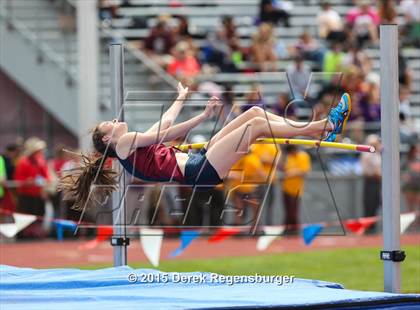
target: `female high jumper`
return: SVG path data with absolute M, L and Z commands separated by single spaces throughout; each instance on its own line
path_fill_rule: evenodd
M 62 177 L 61 184 L 65 199 L 70 199 L 74 201 L 73 208 L 81 210 L 87 202 L 92 185 L 105 185 L 104 190 L 105 194 L 109 195 L 116 184 L 117 174 L 111 169 L 103 165 L 107 158 L 118 159 L 122 165 L 131 175 L 144 181 L 159 182 L 166 182 L 175 181 L 182 184 L 197 186 L 211 187 L 223 182 L 230 169 L 248 150 L 248 146 L 261 137 L 287 138 L 295 136 L 308 136 L 325 133 L 323 141 L 335 141 L 337 134 L 341 134 L 351 111 L 351 102 L 350 97 L 346 92 L 341 98 L 337 106 L 333 108 L 325 119 L 308 123 L 293 121 L 266 111 L 259 107 L 253 107 L 235 118 L 218 131 L 203 147 L 199 153 L 189 154 L 181 152 L 174 146 L 169 147 L 162 144 L 184 136 L 193 128 L 205 120 L 213 116 L 215 108 L 220 100 L 214 96 L 209 100 L 203 112 L 187 121 L 173 125 L 175 119 L 179 113 L 188 94 L 188 87 L 184 88 L 180 82 L 178 88 L 178 97 L 172 105 L 163 115 L 161 120 L 157 122 L 145 132 L 128 132 L 127 123 L 115 120 L 102 122 L 96 126 L 92 133 L 93 147 L 100 156 L 84 157 L 84 163 L 80 168 L 71 170 Z

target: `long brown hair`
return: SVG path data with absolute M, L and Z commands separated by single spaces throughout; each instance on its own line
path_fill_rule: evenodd
M 113 170 L 112 167 L 107 167 L 107 159 L 118 157 L 112 146 L 108 143 L 104 143 L 102 139 L 104 135 L 97 126 L 92 131 L 92 141 L 95 152 L 89 155 L 80 154 L 81 158 L 80 166 L 63 172 L 60 181 L 59 188 L 63 193 L 63 199 L 73 203 L 72 209 L 80 211 L 89 206 L 96 201 L 104 201 L 116 188 L 118 173 Z

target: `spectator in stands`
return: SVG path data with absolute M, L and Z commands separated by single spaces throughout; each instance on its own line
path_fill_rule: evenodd
M 172 29 L 173 34 L 172 35 L 174 42 L 177 42 L 184 41 L 188 43 L 189 49 L 193 52 L 194 56 L 198 56 L 199 49 L 195 42 L 194 41 L 190 31 L 190 28 L 189 23 L 187 17 L 183 16 L 175 16 L 177 23 Z
M 405 39 L 407 44 L 413 45 L 420 48 L 420 0 L 402 0 L 400 6 L 401 4 L 401 10 L 404 15 L 404 33 L 406 37 Z
M 196 76 L 200 73 L 200 65 L 190 49 L 188 45 L 185 41 L 180 41 L 182 42 L 178 42 L 174 49 L 174 58 L 172 62 L 168 65 L 167 70 L 168 73 L 174 76 L 179 80 L 188 85 L 192 85 Z
M 372 154 L 366 153 L 361 154 L 360 158 L 364 180 L 363 194 L 364 216 L 367 217 L 376 216 L 378 208 L 381 204 L 381 152 L 377 152 Z M 365 144 L 374 146 L 377 150 L 381 150 L 381 145 L 380 140 L 378 135 L 374 134 L 369 134 L 366 139 Z M 365 233 L 373 233 L 376 227 L 372 226 Z
M 349 92 L 352 96 L 352 110 L 350 115 L 348 124 L 347 129 L 347 136 L 350 137 L 353 142 L 361 144 L 364 142 L 365 134 L 365 129 L 364 110 L 362 109 L 360 101 L 362 97 L 366 95 L 367 84 L 365 81 L 365 76 L 358 67 L 350 66 L 343 76 L 342 80 L 344 89 Z
M 174 45 L 174 42 L 171 30 L 170 29 L 167 24 L 167 17 L 161 16 L 156 26 L 152 28 L 151 32 L 145 41 L 145 47 L 146 51 L 156 62 L 162 66 L 168 65 L 172 60 L 172 56 L 170 56 L 171 51 Z
M 297 234 L 299 231 L 299 204 L 304 192 L 304 178 L 311 169 L 311 162 L 310 157 L 306 152 L 302 151 L 295 145 L 286 145 L 285 150 L 285 156 L 282 161 L 281 168 L 284 174 L 282 183 L 283 199 L 285 211 L 285 225 L 286 227 L 285 234 Z
M 379 76 L 375 73 L 371 72 L 366 78 L 367 89 L 365 93 L 360 99 L 360 106 L 363 112 L 364 121 L 367 123 L 376 121 L 377 125 L 373 127 L 377 129 L 370 129 L 368 125 L 367 131 L 376 132 L 379 130 L 380 114 L 381 110 L 380 105 L 380 97 Z
M 332 49 L 327 50 L 327 51 L 324 56 L 323 67 L 323 72 L 326 73 L 332 73 L 330 74 L 326 74 L 325 77 L 326 80 L 331 80 L 337 72 L 338 73 L 345 71 L 344 64 L 345 55 L 342 51 L 342 47 L 341 43 L 335 42 L 333 42 L 331 48 Z
M 348 25 L 352 28 L 357 44 L 362 47 L 367 43 L 378 43 L 378 28 L 380 21 L 377 11 L 374 7 L 371 6 L 371 0 L 357 0 L 358 7 L 350 10 L 347 15 L 347 21 Z
M 400 113 L 399 111 L 400 125 L 400 139 L 401 143 L 413 144 L 419 138 L 414 126 L 411 110 L 410 103 L 410 93 L 407 87 L 403 85 L 400 85 L 399 91 Z
M 396 17 L 397 19 L 397 12 L 395 6 L 395 1 L 393 0 L 378 0 L 377 2 L 378 10 L 378 14 L 380 19 L 380 23 L 383 24 L 396 24 L 397 22 Z
M 354 66 L 361 70 L 362 75 L 366 75 L 371 71 L 372 67 L 370 59 L 364 51 L 356 44 L 350 44 L 347 52 L 343 61 L 344 67 L 349 67 Z
M 6 177 L 6 181 L 13 181 L 16 163 L 20 155 L 20 147 L 17 143 L 13 143 L 6 146 L 6 150 L 2 156 L 5 166 Z M 1 204 L 1 208 L 7 212 L 11 213 L 16 211 L 16 190 L 12 187 L 4 187 L 4 195 Z
M 8 180 L 12 180 L 13 179 L 16 163 L 19 157 L 21 150 L 20 146 L 16 143 L 6 145 L 6 149 L 3 155 L 2 155 L 5 161 L 7 178 Z
M 235 105 L 235 93 L 231 84 L 225 84 L 224 86 L 224 90 L 221 96 L 221 102 L 223 103 L 222 110 L 220 116 L 220 123 L 223 124 L 232 120 L 235 116 L 232 110 Z
M 3 208 L 3 199 L 5 195 L 5 184 L 7 180 L 6 166 L 4 158 L 0 154 L 0 212 Z M 0 219 L 1 219 L 3 214 L 1 212 L 0 215 Z M 0 222 L 1 224 L 1 220 Z
M 357 141 L 358 143 L 362 143 L 364 139 L 364 122 L 363 111 L 360 105 L 360 98 L 366 94 L 366 89 L 367 85 L 365 82 L 365 76 L 360 68 L 353 65 L 349 65 L 344 73 L 342 80 L 342 85 L 345 91 L 351 94 L 352 100 L 352 109 L 351 113 L 349 117 L 349 126 L 347 126 L 349 134 L 353 141 Z
M 99 0 L 98 5 L 98 7 L 99 17 L 102 22 L 103 26 L 107 27 L 111 26 L 112 19 L 117 17 L 116 10 L 117 10 L 117 6 L 109 0 Z
M 262 197 L 260 197 L 258 190 L 258 184 L 261 184 L 262 180 L 266 179 L 264 172 L 264 169 L 259 157 L 250 148 L 250 152 L 235 163 L 228 175 L 227 182 L 227 187 L 231 194 L 231 198 L 235 207 L 236 211 L 234 220 L 236 225 L 253 225 L 257 215 L 258 207 L 261 207 Z M 252 220 L 246 221 L 247 215 L 247 209 L 251 209 L 252 214 L 251 219 Z
M 273 203 L 274 199 L 274 187 L 278 186 L 277 178 L 276 176 L 277 166 L 276 166 L 278 159 L 281 155 L 281 151 L 279 147 L 274 144 L 252 144 L 251 147 L 251 152 L 256 155 L 259 159 L 262 165 L 262 173 L 259 182 L 261 183 L 258 187 L 259 196 L 262 202 L 266 194 L 267 197 L 263 206 L 265 215 L 265 220 L 264 225 L 270 225 L 279 224 L 274 222 L 274 207 Z
M 267 23 L 263 23 L 259 25 L 256 33 L 253 36 L 252 40 L 252 44 L 250 48 L 251 56 L 252 60 L 257 64 L 259 71 L 276 71 L 277 67 L 276 60 L 277 62 L 277 57 L 275 53 L 276 39 L 273 32 L 273 26 Z
M 305 60 L 314 61 L 315 63 L 314 70 L 319 71 L 322 67 L 324 54 L 325 50 L 321 47 L 308 31 L 304 31 L 297 42 L 294 46 L 294 55 L 298 54 L 302 56 Z
M 17 212 L 36 215 L 36 216 L 40 217 L 44 216 L 45 208 L 45 203 L 47 196 L 44 188 L 49 184 L 51 178 L 46 161 L 44 157 L 43 152 L 46 147 L 45 142 L 36 137 L 32 137 L 25 141 L 23 155 L 17 163 L 15 173 L 15 180 L 21 183 L 21 186 L 17 188 L 18 199 Z M 42 222 L 38 217 L 38 220 L 26 228 L 18 234 L 18 238 L 25 237 L 45 237 L 46 233 L 42 227 Z
M 204 62 L 217 66 L 222 72 L 237 72 L 241 64 L 243 51 L 239 43 L 239 39 L 237 34 L 236 27 L 234 20 L 231 16 L 224 16 L 222 19 L 222 25 L 216 31 L 208 33 L 206 45 L 203 47 Z
M 254 106 L 264 107 L 265 105 L 265 100 L 262 98 L 260 90 L 260 85 L 256 84 L 253 84 L 250 90 L 247 94 L 245 98 L 245 104 L 240 107 L 242 112 L 244 112 Z
M 286 72 L 289 80 L 292 93 L 294 99 L 300 99 L 306 97 L 306 93 L 309 83 L 311 75 L 311 70 L 309 66 L 304 63 L 303 57 L 299 55 L 294 57 L 293 63 L 289 65 Z
M 400 110 L 400 114 L 403 114 L 405 119 L 411 121 L 412 115 L 410 103 L 410 93 L 409 88 L 403 85 L 400 85 L 399 90 Z
M 289 95 L 286 93 L 280 93 L 277 99 L 277 104 L 275 104 L 273 108 L 273 112 L 278 115 L 290 119 L 294 119 L 296 118 L 295 111 L 295 105 L 291 103 L 289 99 Z
M 289 19 L 290 15 L 284 7 L 282 9 L 282 3 L 278 0 L 277 1 L 273 0 L 260 0 L 259 23 L 265 22 L 269 23 L 278 24 L 280 20 L 285 27 L 290 27 Z M 284 2 L 286 1 L 281 1 Z
M 76 9 L 71 3 L 66 0 L 58 0 L 59 2 L 59 14 L 58 19 L 61 30 L 65 36 L 76 31 Z
M 344 31 L 344 26 L 341 18 L 337 11 L 332 8 L 329 1 L 322 1 L 321 6 L 322 10 L 318 13 L 317 17 L 318 29 L 318 33 L 320 38 L 331 41 L 342 42 L 346 40 L 346 35 Z
M 404 85 L 405 86 L 410 90 L 411 90 L 413 77 L 413 73 L 412 71 L 407 64 L 406 58 L 402 55 L 402 51 L 400 48 L 398 56 L 399 74 L 399 81 L 400 85 Z
M 420 212 L 420 145 L 417 141 L 417 143 L 413 143 L 410 147 L 405 160 L 402 163 L 401 169 L 402 173 L 402 191 L 403 191 L 407 207 L 407 212 Z M 419 222 L 418 218 L 414 224 L 413 222 L 413 227 L 418 228 Z
M 175 28 L 175 33 L 180 37 L 183 39 L 184 39 L 191 36 L 190 28 L 188 18 L 185 16 L 175 16 L 178 22 Z

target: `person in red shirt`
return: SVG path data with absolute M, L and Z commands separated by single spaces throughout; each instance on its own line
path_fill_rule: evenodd
M 194 78 L 200 71 L 200 66 L 198 62 L 194 56 L 192 51 L 188 47 L 188 43 L 181 41 L 176 45 L 174 53 L 175 57 L 173 61 L 168 65 L 167 72 L 174 76 L 178 79 L 189 78 Z
M 46 143 L 38 138 L 32 137 L 25 142 L 23 156 L 18 160 L 14 175 L 14 179 L 22 184 L 17 189 L 18 204 L 17 205 L 17 212 L 27 214 L 31 214 L 42 217 L 45 211 L 45 205 L 46 195 L 44 189 L 46 185 L 48 185 L 51 179 L 46 161 L 43 154 L 43 151 L 46 147 Z M 42 227 L 42 222 L 39 218 L 38 220 L 19 233 L 17 238 L 36 237 L 45 237 L 46 233 Z

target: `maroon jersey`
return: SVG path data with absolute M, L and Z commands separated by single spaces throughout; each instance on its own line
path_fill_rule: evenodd
M 174 148 L 176 147 L 168 147 L 163 144 L 153 144 L 151 145 L 137 148 L 130 156 L 123 160 L 123 159 L 118 158 L 123 167 L 132 175 L 142 180 L 154 182 L 166 182 L 175 181 L 183 184 L 185 181 L 184 177 L 177 163 Z

